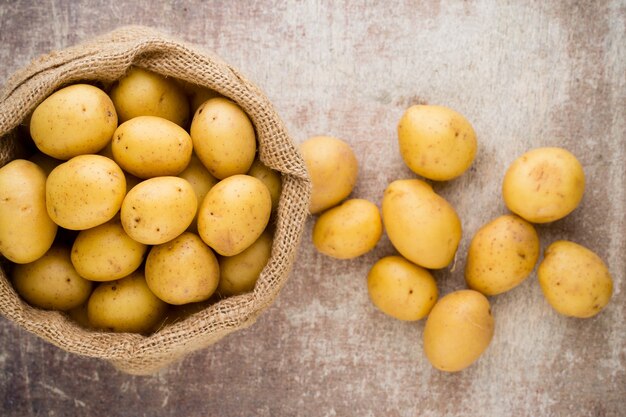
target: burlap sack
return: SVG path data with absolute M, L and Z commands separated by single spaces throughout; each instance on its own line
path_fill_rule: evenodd
M 21 155 L 20 124 L 43 99 L 61 86 L 81 81 L 111 82 L 121 77 L 132 64 L 155 72 L 211 88 L 238 103 L 249 115 L 256 129 L 260 159 L 268 166 L 282 173 L 283 189 L 276 217 L 276 228 L 271 258 L 262 273 L 252 293 L 224 299 L 183 320 L 163 328 L 153 335 L 118 334 L 85 330 L 61 313 L 33 308 L 19 298 L 7 278 L 5 260 L 0 258 L 0 312 L 6 317 L 29 331 L 69 352 L 107 360 L 126 373 L 149 374 L 193 351 L 208 346 L 234 331 L 250 326 L 273 301 L 288 277 L 302 233 L 307 214 L 310 184 L 304 163 L 280 119 L 263 93 L 236 70 L 214 55 L 150 29 L 132 26 L 125 27 L 85 43 L 40 57 L 10 78 L 0 92 L 0 167 Z

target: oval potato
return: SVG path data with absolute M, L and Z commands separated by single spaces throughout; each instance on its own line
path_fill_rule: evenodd
M 209 190 L 220 181 L 210 174 L 210 173 L 195 154 L 192 154 L 191 160 L 185 169 L 178 176 L 188 181 L 194 190 L 199 205 L 201 204 Z M 197 233 L 197 211 L 194 219 L 188 228 L 189 232 Z
M 264 183 L 270 192 L 272 203 L 272 211 L 277 209 L 282 189 L 282 180 L 281 175 L 279 172 L 272 169 L 263 164 L 259 159 L 255 159 L 247 174 L 260 180 Z
M 271 255 L 273 238 L 268 232 L 264 232 L 253 244 L 240 253 L 236 255 L 228 257 L 222 257 L 219 262 L 220 268 L 220 279 L 217 291 L 221 296 L 229 296 L 242 294 L 252 291 L 263 269 L 266 265 Z

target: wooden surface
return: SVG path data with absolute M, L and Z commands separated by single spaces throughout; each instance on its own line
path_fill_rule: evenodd
M 474 166 L 463 177 L 434 187 L 454 205 L 462 218 L 464 233 L 455 267 L 434 272 L 442 294 L 464 287 L 463 268 L 469 239 L 482 224 L 506 211 L 499 193 L 505 168 L 526 149 L 546 145 L 565 146 L 583 163 L 588 182 L 582 205 L 566 219 L 538 228 L 543 248 L 556 239 L 571 239 L 594 249 L 609 265 L 614 278 L 614 296 L 608 308 L 595 318 L 582 320 L 560 317 L 544 301 L 534 274 L 515 290 L 491 299 L 497 329 L 490 347 L 477 363 L 459 374 L 445 374 L 432 369 L 423 354 L 421 337 L 424 323 L 396 322 L 376 310 L 369 301 L 364 277 L 375 260 L 394 252 L 385 236 L 374 251 L 354 261 L 336 261 L 316 253 L 310 241 L 312 220 L 308 224 L 293 274 L 275 304 L 252 326 L 150 377 L 127 376 L 103 362 L 67 354 L 0 318 L 0 414 L 5 416 L 126 415 L 138 416 L 195 415 L 250 416 L 626 416 L 626 237 L 626 125 L 625 2 L 493 1 L 317 2 L 287 2 L 121 1 L 111 2 L 54 0 L 46 2 L 0 0 L 0 83 L 36 56 L 129 23 L 153 26 L 214 51 L 257 83 L 274 103 L 297 143 L 316 134 L 336 135 L 352 145 L 360 163 L 359 180 L 353 195 L 380 203 L 384 187 L 394 179 L 414 177 L 399 157 L 395 127 L 404 109 L 414 103 L 433 103 L 451 106 L 468 117 L 478 134 L 479 150 Z

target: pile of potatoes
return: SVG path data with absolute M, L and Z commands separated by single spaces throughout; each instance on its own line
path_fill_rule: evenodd
M 574 155 L 562 148 L 537 148 L 522 155 L 507 169 L 502 186 L 502 197 L 511 213 L 496 218 L 481 227 L 473 237 L 469 246 L 465 268 L 466 289 L 453 292 L 440 298 L 436 282 L 430 271 L 447 267 L 454 261 L 462 235 L 461 221 L 453 206 L 434 191 L 428 181 L 449 181 L 461 175 L 473 164 L 477 149 L 476 134 L 471 124 L 459 113 L 443 106 L 415 105 L 406 110 L 398 124 L 399 147 L 403 160 L 412 171 L 425 179 L 402 179 L 391 182 L 385 190 L 382 200 L 382 216 L 374 203 L 361 199 L 348 199 L 357 180 L 358 162 L 348 144 L 336 138 L 312 137 L 300 146 L 313 183 L 311 214 L 318 214 L 313 230 L 313 243 L 319 252 L 338 259 L 351 259 L 366 253 L 374 248 L 385 230 L 398 255 L 383 257 L 372 266 L 367 277 L 367 288 L 372 303 L 385 314 L 400 320 L 415 321 L 427 317 L 423 334 L 425 355 L 433 366 L 442 371 L 455 372 L 466 368 L 476 361 L 488 347 L 494 335 L 494 320 L 488 298 L 510 290 L 522 283 L 534 270 L 540 255 L 540 240 L 532 223 L 547 223 L 563 218 L 574 210 L 582 200 L 585 184 L 583 168 Z M 594 252 L 574 242 L 557 240 L 548 246 L 537 270 L 538 279 L 545 298 L 556 311 L 564 315 L 583 318 L 598 314 L 608 303 L 612 294 L 612 280 L 606 265 Z
M 0 168 L 0 253 L 13 264 L 9 268 L 13 287 L 28 303 L 39 308 L 66 311 L 87 327 L 120 332 L 150 333 L 182 311 L 198 310 L 217 299 L 251 291 L 270 257 L 272 244 L 271 217 L 281 194 L 281 176 L 256 159 L 257 142 L 253 124 L 239 105 L 215 92 L 134 67 L 110 87 L 76 83 L 57 90 L 37 106 L 26 124 L 37 151 L 29 159 L 16 159 Z

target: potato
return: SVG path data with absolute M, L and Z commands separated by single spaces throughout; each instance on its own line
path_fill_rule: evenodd
M 402 255 L 410 261 L 426 268 L 433 269 L 444 268 L 453 260 L 462 234 L 461 222 L 453 207 L 442 197 L 436 194 L 430 185 L 419 179 L 395 180 L 385 190 L 382 203 L 382 213 L 383 223 L 392 244 Z
M 477 360 L 488 347 L 492 339 L 494 331 L 494 319 L 492 315 L 489 302 L 485 296 L 475 290 L 459 290 L 446 295 L 439 300 L 432 309 L 427 319 L 423 333 L 424 351 L 431 364 L 440 371 L 455 372 L 465 369 Z
M 27 263 L 32 262 L 44 255 L 52 245 L 57 232 L 57 226 L 47 213 L 45 199 L 46 173 L 33 162 L 20 159 L 16 159 L 0 168 L 0 253 L 9 260 L 16 263 Z
M 93 292 L 89 299 L 87 308 L 89 321 L 95 328 L 117 332 L 148 333 L 154 329 L 156 325 L 162 321 L 167 309 L 167 304 L 154 295 L 147 286 L 142 270 L 138 270 L 127 277 L 114 281 L 100 283 Z
M 222 97 L 220 94 L 213 90 L 197 85 L 191 85 L 188 92 L 190 97 L 191 111 L 192 114 L 196 114 L 195 113 L 201 105 L 210 99 L 218 97 Z
M 151 249 L 146 261 L 145 272 L 146 282 L 153 293 L 162 300 L 170 304 L 178 305 L 207 300 L 215 291 L 218 285 L 220 274 L 218 262 L 214 254 L 198 236 L 192 233 L 186 232 L 176 238 L 166 243 L 156 246 Z
M 563 218 L 574 210 L 582 200 L 585 186 L 585 178 L 582 166 L 573 154 L 562 148 L 550 147 L 532 149 L 514 161 L 508 169 L 505 175 L 502 187 L 503 196 L 505 203 L 510 210 L 528 221 L 535 223 L 547 223 Z
M 192 186 L 185 179 L 169 176 L 150 178 L 142 182 L 129 191 L 123 202 L 121 209 L 121 222 L 126 233 L 135 241 L 149 245 L 158 245 L 173 239 L 183 233 L 191 223 L 196 213 L 198 203 Z
M 51 172 L 46 181 L 46 204 L 48 213 L 53 221 L 60 226 L 72 230 L 82 230 L 94 227 L 104 223 L 111 219 L 119 210 L 126 192 L 126 183 L 124 174 L 120 167 L 111 159 L 98 155 L 79 155 L 60 165 Z
M 153 116 L 139 116 L 121 124 L 114 133 L 112 141 L 112 152 L 115 160 L 124 170 L 137 177 L 144 179 L 160 176 L 175 176 L 184 170 L 190 161 L 192 152 L 192 142 L 188 133 L 178 125 L 166 119 Z
M 328 256 L 339 259 L 351 259 L 362 255 L 374 249 L 382 234 L 382 222 L 378 208 L 375 204 L 363 199 L 351 199 L 322 213 L 315 223 L 313 230 L 313 243 L 318 251 Z
M 89 321 L 88 316 L 87 305 L 87 301 L 79 306 L 78 306 L 66 311 L 67 315 L 73 320 L 80 326 L 89 329 L 93 327 Z
M 186 127 L 189 120 L 189 103 L 182 89 L 174 80 L 138 67 L 133 67 L 125 74 L 111 90 L 110 95 L 118 114 L 120 124 L 138 116 L 155 116 L 164 118 L 182 127 Z
M 544 295 L 549 304 L 560 314 L 580 318 L 588 318 L 597 314 L 605 308 L 611 299 L 613 288 L 613 282 L 607 267 L 599 256 L 587 248 L 574 242 L 561 240 L 554 242 L 546 249 L 544 258 L 538 268 L 538 279 Z
M 533 226 L 516 215 L 504 215 L 493 220 L 479 229 L 473 238 L 469 247 L 465 271 L 465 278 L 469 288 L 476 290 L 486 295 L 496 295 L 507 291 L 521 284 L 532 272 L 539 256 L 540 246 L 539 238 Z
M 91 282 L 81 277 L 76 271 L 71 262 L 69 248 L 55 245 L 50 248 L 43 256 L 31 263 L 15 265 L 12 275 L 12 282 L 16 292 L 32 305 L 43 309 L 60 310 L 69 310 L 79 306 L 85 302 L 91 294 L 92 286 Z
M 337 138 L 326 136 L 316 136 L 308 139 L 300 145 L 300 150 L 312 182 L 312 190 L 309 210 L 311 214 L 317 214 L 338 204 L 350 195 L 356 183 L 358 172 L 358 162 L 350 146 L 345 142 Z
M 424 318 L 430 311 L 437 301 L 438 291 L 436 283 L 429 271 L 410 262 L 399 256 L 388 256 L 377 261 L 369 271 L 367 279 L 369 297 L 373 304 L 385 314 L 397 319 L 407 321 L 415 321 Z
M 38 151 L 29 158 L 29 161 L 33 162 L 38 166 L 45 172 L 46 176 L 50 174 L 51 171 L 59 165 L 65 161 L 57 159 L 51 157 L 47 155 L 42 152 Z
M 200 106 L 194 115 L 191 125 L 190 132 L 194 149 L 198 157 L 213 176 L 219 179 L 223 179 L 233 175 L 247 173 L 250 168 L 255 157 L 256 149 L 256 140 L 254 128 L 246 113 L 234 102 L 225 98 L 218 97 L 209 100 Z
M 116 112 L 112 102 L 105 92 L 96 87 L 85 84 L 76 84 L 58 90 L 39 104 L 33 113 L 30 124 L 30 133 L 36 146 L 44 153 L 56 159 L 67 160 L 78 155 L 96 153 L 104 147 L 111 138 L 117 126 L 118 121 Z
M 94 281 L 110 281 L 122 278 L 134 272 L 142 263 L 147 249 L 146 245 L 135 241 L 126 234 L 118 216 L 104 224 L 80 232 L 74 241 L 71 254 L 71 260 L 78 273 L 84 278 Z
M 270 192 L 272 204 L 272 211 L 277 209 L 282 189 L 282 179 L 280 173 L 266 166 L 259 160 L 256 158 L 247 174 L 261 180 L 266 186 Z
M 236 255 L 228 257 L 222 257 L 219 262 L 220 270 L 220 279 L 217 291 L 221 296 L 229 296 L 242 294 L 252 291 L 263 269 L 266 265 L 271 255 L 272 244 L 273 240 L 271 235 L 266 231 L 250 246 L 242 252 Z
M 426 178 L 439 181 L 445 181 L 458 177 L 470 167 L 475 157 L 477 149 L 476 135 L 472 126 L 465 117 L 453 110 L 446 107 L 433 105 L 415 105 L 408 108 L 400 119 L 398 126 L 398 137 L 400 152 L 404 161 L 413 172 Z
M 219 254 L 225 256 L 233 256 L 239 254 L 256 241 L 267 226 L 271 212 L 271 198 L 269 190 L 259 179 L 246 175 L 234 175 L 221 181 L 209 190 L 199 210 L 198 217 L 198 231 L 203 241 Z
M 207 193 L 219 180 L 212 176 L 196 155 L 192 154 L 191 160 L 183 172 L 181 172 L 178 176 L 188 181 L 192 187 L 197 197 L 198 205 L 200 205 Z M 197 213 L 187 230 L 194 233 L 197 233 Z

